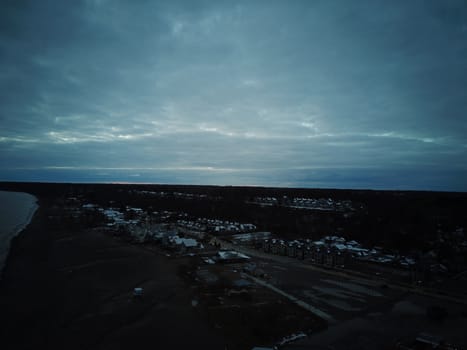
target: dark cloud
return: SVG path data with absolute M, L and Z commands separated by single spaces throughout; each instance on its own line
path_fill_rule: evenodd
M 91 0 L 70 2 L 50 1 L 3 1 L 0 17 L 0 179 L 99 181 L 143 181 L 228 184 L 256 184 L 294 186 L 355 187 L 466 190 L 467 116 L 467 7 L 463 1 L 360 1 L 350 4 L 344 1 L 224 1 L 137 1 Z

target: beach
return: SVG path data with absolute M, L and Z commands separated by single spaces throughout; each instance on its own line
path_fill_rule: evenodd
M 10 244 L 11 240 L 25 228 L 30 222 L 38 207 L 37 202 L 37 198 L 30 194 L 22 192 L 14 192 L 0 191 L 0 201 L 1 205 L 0 216 L 0 277 L 9 252 Z

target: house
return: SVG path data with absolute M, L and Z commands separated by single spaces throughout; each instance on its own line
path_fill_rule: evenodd
M 346 252 L 336 251 L 335 254 L 335 265 L 339 267 L 340 267 L 344 266 L 346 262 L 347 256 Z
M 287 256 L 291 257 L 295 257 L 297 256 L 297 252 L 296 247 L 297 246 L 295 242 L 289 242 L 287 246 Z
M 334 266 L 335 264 L 335 256 L 332 250 L 329 249 L 325 251 L 325 255 L 324 260 L 325 265 L 330 266 Z
M 279 246 L 280 244 L 278 240 L 274 239 L 273 239 L 271 243 L 271 253 L 274 254 L 279 254 Z
M 305 258 L 306 254 L 306 249 L 304 244 L 300 244 L 296 246 L 296 257 L 301 260 L 303 260 Z
M 279 244 L 278 250 L 278 254 L 283 256 L 287 255 L 287 246 L 284 241 L 281 240 Z
M 322 241 L 316 241 L 309 243 L 307 240 L 308 245 L 312 247 L 316 247 L 321 248 L 326 246 L 326 243 Z
M 232 241 L 236 242 L 239 244 L 248 245 L 256 247 L 260 244 L 257 244 L 267 239 L 271 236 L 271 232 L 251 232 L 249 233 L 244 233 L 236 234 L 232 236 Z
M 191 238 L 182 238 L 177 235 L 169 237 L 169 246 L 177 250 L 181 253 L 185 253 L 201 248 L 203 248 L 202 244 L 199 244 L 195 239 Z
M 348 240 L 347 245 L 354 247 L 359 247 L 360 245 L 357 241 L 353 240 L 350 241 L 349 242 Z
M 264 252 L 269 253 L 271 252 L 271 240 L 266 239 L 266 240 L 263 241 L 262 247 Z
M 137 298 L 141 298 L 143 295 L 143 288 L 139 287 L 135 288 L 134 288 L 133 292 L 133 296 Z
M 216 256 L 215 258 L 218 262 L 225 263 L 231 263 L 244 262 L 249 260 L 251 258 L 248 256 L 243 254 L 236 251 L 230 250 L 232 251 L 219 251 Z
M 334 249 L 335 250 L 342 252 L 348 251 L 347 250 L 347 246 L 345 244 L 335 243 L 337 244 L 333 244 L 332 246 Z
M 323 264 L 325 261 L 325 257 L 324 248 L 318 247 L 314 247 L 310 248 L 310 256 L 312 261 L 317 264 Z
M 160 232 L 157 237 L 159 237 L 159 238 L 161 242 L 164 246 L 169 246 L 171 242 L 171 239 L 176 235 L 175 231 L 168 231 L 164 232 Z

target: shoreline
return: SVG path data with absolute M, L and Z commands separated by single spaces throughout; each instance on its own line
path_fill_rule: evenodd
M 27 195 L 32 197 L 27 209 L 27 213 L 23 221 L 14 226 L 9 230 L 4 232 L 0 238 L 0 280 L 2 279 L 4 270 L 6 266 L 11 250 L 13 240 L 21 234 L 28 226 L 32 221 L 39 208 L 39 199 L 34 195 L 30 193 L 25 192 L 11 191 L 2 191 L 0 192 L 15 194 Z

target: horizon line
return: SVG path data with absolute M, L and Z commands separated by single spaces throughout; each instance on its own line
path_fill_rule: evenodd
M 38 185 L 43 184 L 47 184 L 54 185 L 52 184 L 87 185 L 101 185 L 148 186 L 173 186 L 196 187 L 213 187 L 236 188 L 250 188 L 288 190 L 307 190 L 330 191 L 359 191 L 388 192 L 420 192 L 443 193 L 448 193 L 467 194 L 467 191 L 456 191 L 420 189 L 390 189 L 386 188 L 382 189 L 374 188 L 354 188 L 346 187 L 348 188 L 330 187 L 299 187 L 277 186 L 258 185 L 246 184 L 237 185 L 225 184 L 198 184 L 176 183 L 135 182 L 121 181 L 99 181 L 101 182 L 92 181 L 88 182 L 84 181 L 79 182 L 77 181 L 22 181 L 0 180 L 0 185 L 5 184 L 34 184 Z

